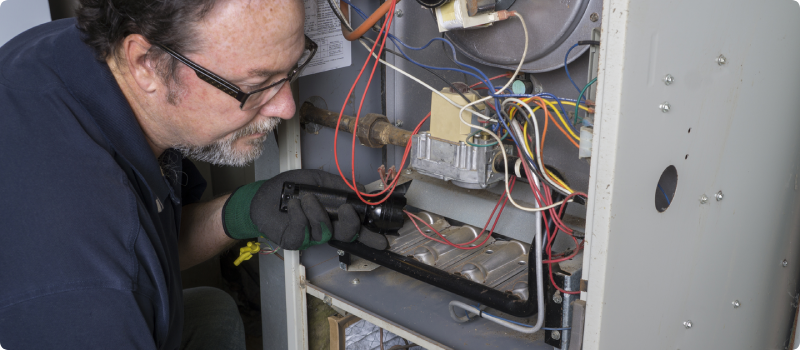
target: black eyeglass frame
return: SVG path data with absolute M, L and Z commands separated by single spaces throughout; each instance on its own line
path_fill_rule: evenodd
M 300 72 L 308 65 L 313 58 L 319 46 L 310 38 L 304 34 L 305 44 L 304 50 L 310 50 L 310 54 L 307 59 L 292 70 L 286 77 L 275 82 L 265 87 L 249 92 L 244 92 L 237 86 L 173 50 L 165 46 L 158 44 L 154 44 L 176 59 L 195 71 L 198 78 L 206 82 L 231 96 L 240 102 L 240 108 L 242 110 L 249 97 L 287 81 L 292 82 L 298 77 Z

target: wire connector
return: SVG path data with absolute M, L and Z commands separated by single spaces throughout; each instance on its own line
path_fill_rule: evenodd
M 600 45 L 600 41 L 588 40 L 584 40 L 582 41 L 578 41 L 578 45 L 587 45 L 598 46 Z
M 516 11 L 502 10 L 501 11 L 497 11 L 497 14 L 500 21 L 506 20 L 507 19 L 516 15 Z
M 243 261 L 248 260 L 255 254 L 259 253 L 261 249 L 260 248 L 260 243 L 256 242 L 247 242 L 247 246 L 240 248 L 240 254 L 238 258 L 234 262 L 234 266 L 239 266 Z

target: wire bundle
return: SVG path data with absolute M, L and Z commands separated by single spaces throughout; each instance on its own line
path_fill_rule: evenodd
M 490 78 L 477 68 L 458 61 L 454 46 L 445 38 L 434 38 L 421 47 L 408 46 L 390 32 L 397 0 L 386 1 L 377 12 L 369 16 L 346 0 L 340 0 L 366 20 L 355 32 L 340 7 L 332 0 L 327 1 L 342 23 L 343 31 L 349 40 L 357 40 L 370 52 L 344 101 L 349 100 L 372 58 L 373 65 L 356 114 L 355 128 L 357 129 L 362 107 L 374 73 L 380 63 L 417 82 L 459 109 L 460 122 L 476 130 L 470 137 L 482 131 L 496 140 L 493 144 L 483 145 L 470 144 L 474 146 L 491 146 L 505 143 L 508 136 L 516 147 L 519 158 L 514 165 L 516 176 L 509 176 L 509 160 L 506 152 L 499 152 L 505 164 L 504 178 L 505 190 L 498 200 L 480 234 L 472 241 L 458 244 L 451 242 L 442 234 L 411 212 L 406 213 L 420 233 L 431 240 L 465 250 L 481 248 L 492 235 L 506 204 L 510 202 L 520 210 L 536 213 L 537 219 L 544 224 L 545 240 L 535 255 L 546 254 L 547 258 L 538 260 L 548 265 L 550 282 L 562 293 L 577 294 L 581 292 L 564 290 L 555 283 L 552 272 L 552 264 L 569 260 L 575 257 L 583 247 L 583 238 L 575 236 L 573 231 L 561 219 L 566 210 L 566 204 L 578 197 L 587 198 L 586 194 L 573 191 L 567 183 L 545 166 L 543 159 L 544 141 L 551 121 L 574 146 L 579 148 L 580 137 L 575 133 L 578 129 L 578 110 L 594 113 L 589 101 L 585 101 L 584 93 L 596 80 L 591 81 L 582 91 L 573 83 L 580 93 L 577 100 L 561 98 L 548 93 L 534 94 L 515 94 L 505 93 L 521 70 L 528 47 L 528 32 L 524 20 L 520 14 L 511 12 L 519 20 L 525 35 L 524 53 L 515 71 Z M 487 90 L 488 95 L 464 105 L 455 102 L 416 77 L 381 59 L 384 52 L 389 52 L 424 69 L 444 82 L 469 101 L 453 84 L 434 72 L 439 70 L 459 72 L 479 80 L 469 88 Z M 339 165 L 337 144 L 339 129 L 335 128 L 334 155 L 338 172 L 352 190 L 367 204 L 376 205 L 385 201 L 393 192 L 397 185 L 398 176 L 384 178 L 384 189 L 378 193 L 372 194 L 360 192 L 355 183 L 355 160 L 356 130 L 353 130 L 351 149 L 351 180 L 347 179 Z M 403 49 L 418 51 L 426 49 L 436 41 L 441 42 L 453 52 L 451 61 L 460 67 L 435 67 L 418 62 L 408 56 Z M 511 192 L 518 178 L 526 178 L 535 199 L 535 207 L 523 207 L 512 198 Z M 575 246 L 571 251 L 553 253 L 552 248 L 559 231 L 571 237 Z M 401 172 L 407 160 L 413 141 L 410 137 L 396 174 Z M 488 116 L 471 107 L 479 104 L 485 104 L 495 112 Z M 480 125 L 474 125 L 463 119 L 465 111 L 477 116 Z M 544 112 L 544 124 L 541 133 L 535 113 L 540 110 Z M 563 105 L 575 106 L 575 119 L 570 120 Z M 411 133 L 416 135 L 429 117 L 429 112 Z M 501 78 L 509 78 L 503 86 L 495 87 L 491 81 Z M 371 28 L 377 32 L 377 39 L 371 39 L 363 36 Z M 427 235 L 417 223 L 422 222 L 435 235 Z M 386 48 L 386 42 L 391 42 L 399 52 Z M 571 48 L 581 45 L 596 45 L 596 42 L 581 42 Z M 345 102 L 339 114 L 339 124 L 344 113 Z M 379 29 L 376 24 L 382 15 L 384 19 Z M 569 52 L 565 58 L 565 69 L 571 82 L 566 63 Z M 480 244 L 475 244 L 481 237 L 485 237 Z M 537 231 L 535 237 L 539 238 L 541 232 Z M 492 229 L 487 229 L 493 220 Z M 350 34 L 359 33 L 357 38 Z

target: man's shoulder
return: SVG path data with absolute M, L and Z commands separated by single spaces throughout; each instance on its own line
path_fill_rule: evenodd
M 75 40 L 64 40 L 68 37 L 80 37 L 80 32 L 75 25 L 75 19 L 66 19 L 46 23 L 30 29 L 13 38 L 0 47 L 0 85 L 18 91 L 40 91 L 61 85 L 58 73 L 59 60 L 65 50 L 76 49 Z

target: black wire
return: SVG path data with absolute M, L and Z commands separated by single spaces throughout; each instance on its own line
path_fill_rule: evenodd
M 352 28 L 348 23 L 342 16 L 341 11 L 337 11 L 338 7 L 337 5 L 336 7 L 333 1 L 335 0 L 327 0 L 328 3 L 334 13 L 341 23 L 343 25 L 351 31 L 352 31 Z

